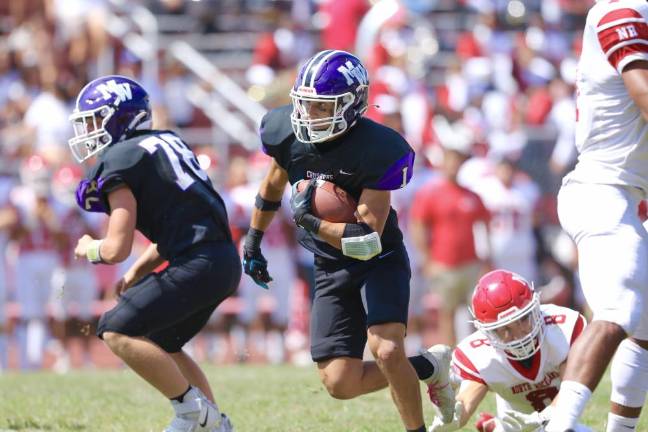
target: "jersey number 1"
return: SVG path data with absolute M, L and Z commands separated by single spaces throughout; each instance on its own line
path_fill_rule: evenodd
M 151 154 L 155 153 L 161 147 L 168 159 L 176 177 L 176 182 L 181 189 L 185 190 L 195 182 L 195 178 L 183 168 L 179 158 L 182 158 L 184 165 L 190 169 L 198 178 L 204 181 L 208 179 L 207 175 L 200 167 L 192 151 L 186 145 L 183 141 L 173 134 L 166 133 L 158 136 L 152 136 L 140 142 L 139 145 L 144 148 Z
M 403 177 L 402 179 L 402 183 L 400 186 L 400 188 L 404 188 L 407 184 L 407 178 L 408 166 L 405 166 L 402 170 Z

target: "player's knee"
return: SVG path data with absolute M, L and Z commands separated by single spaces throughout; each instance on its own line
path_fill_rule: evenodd
M 404 355 L 402 345 L 394 341 L 382 339 L 377 345 L 373 353 L 377 361 L 381 366 L 386 367 L 399 363 Z
M 354 398 L 357 394 L 355 390 L 354 391 L 353 381 L 348 379 L 345 375 L 321 374 L 321 380 L 330 396 L 336 399 L 345 400 Z
M 616 347 L 627 335 L 626 330 L 622 324 L 616 322 L 604 320 L 595 320 L 590 324 L 586 330 L 590 333 L 595 334 L 606 343 L 612 344 Z
M 128 337 L 124 335 L 118 333 L 112 332 L 104 332 L 102 337 L 106 345 L 110 348 L 112 352 L 119 356 L 121 354 L 127 349 L 128 343 Z

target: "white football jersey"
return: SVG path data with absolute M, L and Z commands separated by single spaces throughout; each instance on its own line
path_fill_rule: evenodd
M 530 367 L 526 368 L 518 361 L 508 359 L 502 351 L 493 348 L 484 334 L 478 331 L 461 341 L 454 350 L 452 365 L 454 372 L 464 380 L 471 380 L 484 384 L 496 394 L 497 410 L 500 414 L 507 410 L 513 410 L 524 413 L 542 410 L 549 405 L 558 392 L 561 383 L 560 366 L 566 361 L 568 352 L 572 343 L 585 326 L 585 318 L 574 310 L 550 304 L 540 306 L 545 322 L 545 337 L 540 349 L 532 358 Z
M 475 188 L 491 215 L 489 226 L 492 252 L 496 267 L 508 268 L 505 264 L 508 259 L 527 258 L 535 256 L 536 242 L 533 233 L 533 217 L 540 194 L 539 189 L 535 183 L 528 179 L 521 178 L 514 181 L 511 187 L 506 187 L 496 176 L 489 176 L 481 181 Z M 522 275 L 529 279 L 533 278 L 529 275 Z
M 621 74 L 626 66 L 636 60 L 648 61 L 648 3 L 644 0 L 607 0 L 597 2 L 588 13 L 583 39 L 583 46 L 577 74 L 577 109 L 576 144 L 579 154 L 577 166 L 569 176 L 576 181 L 597 184 L 615 184 L 635 186 L 648 192 L 648 126 L 640 111 L 626 90 Z

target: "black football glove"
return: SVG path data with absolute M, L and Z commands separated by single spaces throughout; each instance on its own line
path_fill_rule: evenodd
M 311 179 L 308 183 L 307 187 L 299 193 L 297 189 L 298 182 L 292 186 L 292 194 L 290 204 L 293 215 L 293 219 L 296 224 L 308 231 L 316 234 L 319 230 L 321 219 L 317 218 L 311 213 L 312 209 L 312 202 L 313 192 L 317 186 L 316 185 L 317 179 Z
M 243 250 L 243 266 L 244 272 L 250 276 L 254 281 L 258 285 L 265 289 L 269 289 L 268 285 L 273 279 L 269 274 L 267 268 L 267 261 L 261 252 L 260 245 L 264 232 L 250 227 L 245 239 Z

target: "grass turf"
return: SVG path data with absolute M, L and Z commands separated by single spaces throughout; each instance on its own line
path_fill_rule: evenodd
M 129 370 L 102 370 L 98 371 L 79 371 L 63 376 L 42 372 L 24 374 L 10 373 L 0 376 L 0 432 L 13 431 L 85 431 L 136 432 L 161 431 L 173 415 L 170 404 Z M 403 431 L 402 427 L 388 392 L 383 391 L 348 401 L 340 401 L 330 398 L 319 382 L 315 367 L 299 368 L 288 366 L 231 366 L 223 367 L 207 366 L 207 372 L 222 410 L 230 416 L 238 432 L 277 431 L 285 432 L 310 431 Z M 602 431 L 607 414 L 609 382 L 607 375 L 585 413 L 583 422 L 597 431 Z M 479 410 L 494 412 L 494 400 L 490 395 Z M 425 398 L 426 419 L 430 422 L 434 412 Z M 648 421 L 642 420 L 637 430 L 648 430 Z M 472 420 L 463 431 L 475 431 Z

